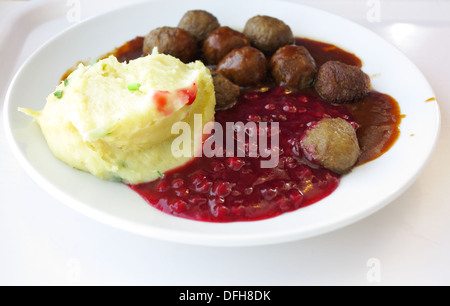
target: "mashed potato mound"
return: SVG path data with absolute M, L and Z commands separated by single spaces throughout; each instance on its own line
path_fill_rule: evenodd
M 187 64 L 169 55 L 160 54 L 155 50 L 152 54 L 126 63 L 119 63 L 113 55 L 90 66 L 81 65 L 47 97 L 47 102 L 43 110 L 38 112 L 25 109 L 19 109 L 36 119 L 52 152 L 56 157 L 74 168 L 85 171 L 106 180 L 120 181 L 131 184 L 136 184 L 156 180 L 160 174 L 183 165 L 189 161 L 190 157 L 175 157 L 171 151 L 172 142 L 179 136 L 171 133 L 172 125 L 177 122 L 185 122 L 191 125 L 192 134 L 192 157 L 200 144 L 194 142 L 194 114 L 202 114 L 202 125 L 214 119 L 215 96 L 212 78 L 209 70 L 199 61 Z

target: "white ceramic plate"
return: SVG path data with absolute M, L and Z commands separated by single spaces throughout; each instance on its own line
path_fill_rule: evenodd
M 26 62 L 14 78 L 6 98 L 4 117 L 9 141 L 18 159 L 28 173 L 45 189 L 61 201 L 76 210 L 106 224 L 141 235 L 166 240 L 193 244 L 223 246 L 242 246 L 278 243 L 310 237 L 332 231 L 360 220 L 386 205 L 407 189 L 418 176 L 433 152 L 440 128 L 440 113 L 436 102 L 425 103 L 426 100 L 435 96 L 427 81 L 415 65 L 396 49 L 375 34 L 356 24 L 337 16 L 304 6 L 291 3 L 255 0 L 250 1 L 166 0 L 162 2 L 145 2 L 112 12 L 86 21 L 67 30 L 47 43 Z M 265 221 L 221 224 L 197 222 L 174 217 L 163 213 L 151 207 L 138 195 L 125 186 L 117 183 L 102 181 L 88 174 L 74 170 L 52 156 L 37 125 L 28 117 L 17 111 L 18 106 L 38 110 L 43 108 L 46 96 L 52 92 L 66 70 L 79 60 L 94 59 L 133 38 L 147 34 L 151 30 L 160 26 L 176 26 L 180 18 L 187 10 L 200 8 L 209 11 L 218 17 L 220 23 L 241 30 L 249 18 L 258 14 L 268 15 L 280 18 L 290 25 L 295 35 L 323 41 L 334 44 L 358 55 L 363 60 L 363 70 L 370 75 L 378 75 L 371 81 L 375 89 L 393 96 L 399 103 L 402 111 L 406 116 L 401 125 L 401 135 L 392 149 L 380 158 L 356 169 L 342 179 L 341 185 L 331 196 L 309 207 Z

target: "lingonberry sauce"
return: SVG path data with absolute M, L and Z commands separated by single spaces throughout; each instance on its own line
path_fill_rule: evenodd
M 271 123 L 276 121 L 279 125 L 279 164 L 274 168 L 261 168 L 262 156 L 248 157 L 249 137 L 245 138 L 246 157 L 226 157 L 226 151 L 223 147 L 223 157 L 198 157 L 187 165 L 164 174 L 163 178 L 149 183 L 130 186 L 153 206 L 164 212 L 185 218 L 202 221 L 219 222 L 246 221 L 266 219 L 313 204 L 327 196 L 338 187 L 340 176 L 322 167 L 312 164 L 305 159 L 300 148 L 300 138 L 309 123 L 323 119 L 339 117 L 356 124 L 345 107 L 327 103 L 312 93 L 292 93 L 281 86 L 269 89 L 253 90 L 242 95 L 237 105 L 230 110 L 218 112 L 215 119 L 226 131 L 226 124 L 230 122 L 264 122 L 269 123 L 266 129 L 257 128 L 253 133 L 265 133 L 269 138 L 275 135 L 270 131 Z

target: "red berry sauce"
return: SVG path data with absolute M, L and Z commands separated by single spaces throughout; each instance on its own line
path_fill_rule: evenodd
M 333 105 L 322 100 L 313 92 L 291 92 L 282 87 L 276 87 L 271 89 L 255 90 L 242 95 L 238 104 L 229 110 L 217 112 L 215 121 L 222 124 L 224 131 L 227 122 L 267 122 L 269 127 L 271 122 L 279 122 L 279 162 L 276 168 L 261 169 L 262 156 L 252 157 L 226 157 L 198 157 L 187 165 L 164 174 L 164 177 L 153 182 L 129 186 L 140 194 L 150 205 L 162 211 L 179 217 L 201 221 L 216 222 L 252 221 L 266 219 L 310 205 L 331 194 L 339 186 L 340 176 L 322 167 L 309 162 L 303 155 L 300 145 L 300 139 L 308 124 L 327 118 L 340 117 L 356 125 L 348 110 L 343 106 Z M 257 133 L 264 132 L 271 136 L 270 131 L 259 129 Z M 246 137 L 246 148 L 248 153 L 248 137 Z M 272 142 L 268 140 L 269 149 Z

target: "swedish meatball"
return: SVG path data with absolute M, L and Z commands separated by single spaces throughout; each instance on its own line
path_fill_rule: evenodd
M 226 55 L 233 50 L 246 46 L 250 44 L 249 40 L 245 36 L 245 35 L 228 27 L 224 26 L 225 27 L 220 27 L 215 30 L 208 36 L 203 45 L 202 50 L 203 55 L 207 64 L 212 65 L 217 65 L 220 60 Z
M 222 75 L 217 73 L 213 74 L 213 79 L 215 91 L 216 103 L 216 110 L 225 110 L 233 107 L 237 102 L 240 95 L 240 88 L 235 84 Z
M 151 54 L 154 47 L 157 47 L 159 52 L 177 57 L 182 61 L 186 63 L 190 62 L 195 59 L 198 53 L 198 48 L 197 43 L 193 36 L 188 32 L 179 28 L 165 27 L 161 27 L 151 31 L 144 39 L 143 51 L 144 55 Z
M 312 125 L 306 130 L 304 135 L 301 140 L 302 151 L 308 159 L 319 164 L 332 171 L 339 174 L 344 174 L 350 171 L 357 162 L 360 155 L 360 149 L 355 129 L 350 123 L 343 119 L 339 118 L 332 119 L 326 118 Z
M 245 36 L 249 39 L 252 45 L 262 51 L 267 55 L 271 55 L 272 54 L 281 47 L 288 44 L 292 44 L 294 41 L 294 37 L 291 28 L 282 21 L 273 17 L 259 15 L 249 19 L 245 25 L 243 32 Z
M 358 67 L 345 64 L 338 61 L 328 61 L 319 68 L 315 85 L 315 89 L 323 99 L 333 103 L 351 103 L 363 98 L 368 92 L 370 85 L 370 78 Z
M 179 22 L 178 27 L 183 29 L 187 31 L 192 34 L 199 44 L 202 44 L 205 39 L 209 36 L 211 32 L 220 26 L 219 22 L 215 16 L 208 12 L 203 10 L 190 10 L 185 13 Z
M 217 66 L 217 71 L 222 74 L 236 84 L 240 86 L 252 86 L 260 84 L 266 77 L 267 73 L 267 60 L 264 54 L 260 51 L 250 46 L 245 46 L 245 47 L 231 51 L 221 60 Z
M 317 70 L 315 61 L 307 49 L 303 46 L 287 45 L 278 50 L 272 57 L 270 61 L 270 67 L 272 76 L 276 82 L 280 85 L 299 90 L 313 86 L 313 84 Z

